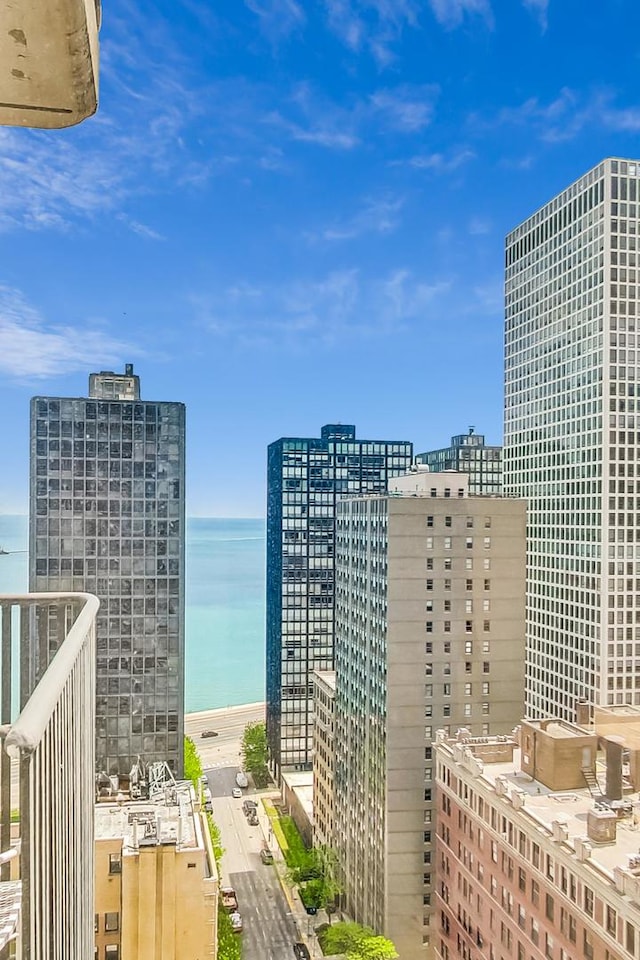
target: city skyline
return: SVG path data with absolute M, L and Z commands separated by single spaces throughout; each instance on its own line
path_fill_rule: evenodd
M 117 368 L 134 361 L 150 397 L 171 394 L 190 409 L 189 514 L 263 517 L 265 510 L 263 450 L 275 435 L 308 435 L 318 422 L 357 422 L 365 436 L 407 436 L 419 450 L 435 449 L 473 422 L 491 444 L 502 442 L 502 237 L 532 210 L 606 156 L 633 156 L 640 113 L 630 87 L 636 61 L 635 36 L 640 14 L 614 3 L 605 18 L 589 18 L 576 0 L 506 4 L 485 0 L 319 3 L 250 0 L 220 14 L 184 5 L 115 2 L 104 16 L 100 108 L 97 117 L 61 134 L 3 129 L 0 138 L 0 227 L 5 235 L 0 283 L 0 398 L 6 466 L 0 485 L 0 512 L 26 513 L 28 400 L 34 394 L 80 396 L 85 367 Z M 209 437 L 213 419 L 225 425 L 215 433 L 225 444 L 225 458 L 218 458 Z M 305 390 L 318 373 L 333 386 L 330 406 L 324 390 Z

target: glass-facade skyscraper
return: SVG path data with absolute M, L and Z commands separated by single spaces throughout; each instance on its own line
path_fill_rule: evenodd
M 185 411 L 183 403 L 139 400 L 139 379 L 128 364 L 124 375 L 107 372 L 91 375 L 89 398 L 34 397 L 31 404 L 30 551 L 30 591 L 83 591 L 96 594 L 101 601 L 97 621 L 96 767 L 106 773 L 128 773 L 139 754 L 146 762 L 166 760 L 177 775 L 183 766 L 184 676 Z
M 415 455 L 416 463 L 426 464 L 431 471 L 438 472 L 449 470 L 469 474 L 469 493 L 474 494 L 502 494 L 502 446 L 486 444 L 484 435 L 475 433 L 475 429 L 471 426 L 468 433 L 451 437 L 451 446 Z
M 344 495 L 386 492 L 388 478 L 406 473 L 412 462 L 411 442 L 358 440 L 354 425 L 330 424 L 322 427 L 320 438 L 282 438 L 268 447 L 267 557 L 267 613 L 266 676 L 267 730 L 272 766 L 277 777 L 285 769 L 310 769 L 312 764 L 313 717 L 312 670 L 333 670 L 334 658 L 334 559 L 336 502 Z
M 640 704 L 640 428 L 640 371 L 638 257 L 640 226 L 640 160 L 605 159 L 508 233 L 506 244 L 505 415 L 504 492 L 528 499 L 527 678 L 527 715 L 574 719 L 578 700 L 605 705 Z

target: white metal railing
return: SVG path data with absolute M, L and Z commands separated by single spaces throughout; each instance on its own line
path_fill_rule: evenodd
M 99 605 L 97 598 L 88 594 L 29 594 L 22 596 L 0 596 L 0 720 L 5 749 L 0 756 L 0 901 L 7 904 L 8 921 L 0 924 L 0 959 L 14 955 L 22 960 L 87 960 L 94 953 L 94 835 L 95 667 L 95 620 Z M 17 871 L 9 859 L 10 850 L 18 850 Z M 14 931 L 10 926 L 21 906 L 21 916 Z M 19 670 L 13 661 L 19 657 Z

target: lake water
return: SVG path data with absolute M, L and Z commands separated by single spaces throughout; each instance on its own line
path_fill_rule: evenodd
M 187 543 L 185 704 L 188 712 L 264 700 L 265 666 L 265 526 L 264 520 L 246 519 L 190 518 L 187 523 Z M 0 554 L 0 593 L 26 592 L 28 587 L 27 553 Z M 28 522 L 26 517 L 0 516 L 0 548 L 9 551 L 26 551 L 28 540 Z

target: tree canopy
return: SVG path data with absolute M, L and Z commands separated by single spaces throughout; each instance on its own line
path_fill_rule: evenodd
M 341 922 L 328 927 L 320 935 L 322 948 L 325 954 L 343 953 L 349 960 L 395 960 L 398 954 L 393 943 L 385 937 L 376 935 L 373 930 L 355 923 Z
M 246 725 L 242 739 L 241 752 L 244 767 L 253 777 L 256 786 L 266 785 L 269 779 L 268 766 L 268 749 L 265 723 L 255 722 Z

